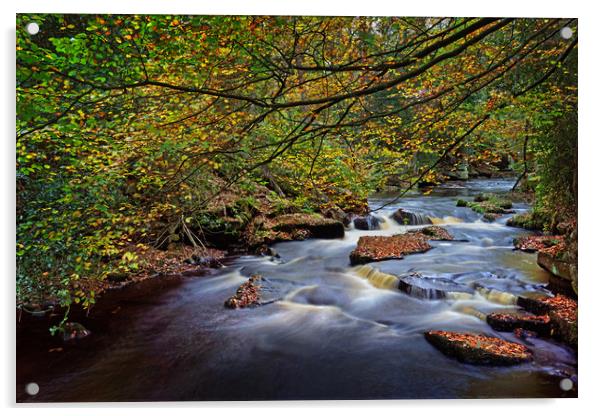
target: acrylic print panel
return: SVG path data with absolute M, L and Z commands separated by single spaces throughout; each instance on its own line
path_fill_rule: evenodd
M 326 17 L 23 14 L 17 15 L 17 294 L 17 402 L 67 402 L 224 400 L 575 397 L 577 393 L 577 110 L 577 20 L 568 18 Z

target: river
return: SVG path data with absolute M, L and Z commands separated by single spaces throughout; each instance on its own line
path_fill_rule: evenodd
M 112 333 L 111 339 L 70 359 L 61 367 L 40 375 L 38 396 L 20 398 L 25 401 L 91 401 L 345 399 L 525 397 L 560 397 L 573 394 L 563 392 L 558 385 L 565 376 L 576 374 L 576 356 L 572 350 L 552 340 L 532 339 L 533 362 L 511 367 L 474 366 L 447 357 L 426 342 L 423 333 L 429 330 L 467 331 L 493 335 L 518 343 L 513 334 L 493 331 L 482 318 L 489 311 L 515 311 L 514 295 L 546 291 L 549 275 L 536 264 L 535 255 L 512 250 L 512 239 L 526 231 L 504 225 L 509 214 L 492 223 L 481 222 L 479 214 L 456 206 L 456 199 L 484 192 L 504 192 L 511 188 L 512 180 L 475 180 L 457 184 L 448 184 L 435 189 L 429 196 L 410 195 L 376 213 L 386 219 L 380 230 L 368 231 L 348 229 L 343 239 L 288 242 L 274 245 L 281 258 L 241 256 L 211 276 L 187 278 L 184 282 L 129 310 L 127 324 Z M 429 216 L 463 242 L 434 241 L 432 251 L 407 256 L 403 259 L 350 267 L 349 255 L 361 235 L 392 235 L 413 227 L 399 225 L 387 217 L 399 207 Z M 400 292 L 387 274 L 419 272 L 433 282 L 433 287 L 488 288 L 452 298 L 432 299 Z M 237 310 L 226 309 L 223 304 L 252 273 L 259 273 L 267 279 L 264 289 L 266 304 L 260 307 Z M 389 194 L 369 199 L 373 209 L 392 198 Z M 517 211 L 529 209 L 526 204 L 514 204 Z

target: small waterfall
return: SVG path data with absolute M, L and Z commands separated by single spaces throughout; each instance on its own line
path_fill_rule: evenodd
M 446 298 L 446 292 L 442 290 L 434 288 L 428 288 L 420 287 L 416 285 L 410 284 L 400 279 L 399 284 L 399 289 L 403 292 L 413 297 L 423 299 L 433 300 L 437 300 Z
M 430 221 L 431 220 L 432 224 L 437 225 L 442 224 L 461 223 L 465 222 L 461 219 L 453 216 L 446 216 L 442 218 L 434 217 L 429 217 Z
M 391 228 L 392 225 L 397 226 L 397 225 L 394 221 L 393 223 L 389 217 L 380 217 L 380 218 L 382 221 L 380 225 L 380 229 L 382 230 L 386 230 Z
M 432 224 L 430 217 L 425 214 L 419 213 L 413 213 L 411 217 L 411 225 L 425 225 Z
M 363 217 L 356 217 L 352 222 L 355 229 L 362 230 L 377 230 L 381 228 L 380 225 L 384 220 L 380 218 L 370 214 Z
M 449 292 L 445 295 L 448 299 L 457 300 L 466 300 L 474 298 L 474 294 L 466 292 Z
M 431 219 L 426 214 L 420 213 L 408 212 L 400 208 L 392 214 L 392 218 L 398 223 L 402 225 L 428 225 L 432 224 Z
M 515 295 L 507 292 L 503 292 L 498 290 L 484 287 L 480 285 L 475 285 L 475 290 L 482 296 L 488 300 L 495 303 L 506 305 L 516 305 L 518 297 Z
M 398 277 L 390 274 L 384 273 L 368 265 L 362 265 L 354 269 L 354 272 L 358 275 L 366 279 L 374 286 L 378 288 L 387 289 L 396 289 L 398 285 L 399 279 Z
M 472 289 L 447 278 L 439 277 L 435 278 L 429 277 L 425 277 L 419 274 L 411 274 L 404 276 L 400 276 L 399 289 L 403 292 L 413 297 L 422 299 L 433 300 L 437 300 L 450 298 L 452 299 L 461 298 L 463 294 L 466 298 L 470 298 L 473 293 Z
M 457 312 L 473 316 L 483 321 L 486 321 L 487 315 L 486 313 L 482 312 L 471 306 L 463 305 L 459 305 L 453 308 L 456 312 Z

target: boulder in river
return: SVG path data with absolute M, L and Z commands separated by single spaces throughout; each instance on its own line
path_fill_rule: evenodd
M 236 294 L 225 301 L 225 306 L 232 309 L 243 308 L 259 305 L 261 287 L 259 283 L 262 279 L 262 275 L 252 275 L 247 281 L 240 285 L 236 292 Z
M 556 276 L 567 281 L 571 282 L 571 271 L 572 263 L 563 260 L 544 250 L 539 250 L 537 257 L 537 261 L 538 265 L 551 273 Z
M 380 224 L 382 221 L 377 217 L 370 214 L 362 217 L 357 217 L 352 220 L 356 229 L 363 230 L 376 230 L 380 228 Z
M 265 244 L 260 246 L 255 250 L 256 255 L 266 256 L 276 258 L 280 258 L 280 255 L 272 248 Z
M 413 297 L 423 299 L 436 300 L 451 297 L 460 293 L 470 294 L 475 293 L 473 289 L 446 278 L 440 277 L 433 278 L 431 277 L 424 277 L 422 274 L 414 272 L 399 276 L 399 281 L 398 288 L 403 292 Z
M 454 240 L 453 236 L 444 228 L 439 226 L 429 226 L 420 229 L 407 231 L 410 234 L 422 234 L 428 240 L 439 240 L 450 241 Z
M 559 294 L 553 297 L 532 298 L 520 297 L 518 299 L 517 304 L 526 310 L 535 314 L 549 314 L 551 325 L 551 334 L 562 341 L 571 346 L 576 347 L 578 339 L 577 314 L 577 302 L 566 296 Z
M 517 227 L 526 229 L 531 230 L 543 230 L 545 226 L 546 220 L 541 215 L 531 212 L 527 212 L 523 213 L 520 213 L 510 218 L 505 224 L 512 227 Z
M 502 214 L 496 213 L 485 213 L 482 218 L 483 221 L 488 222 L 493 222 L 499 218 L 500 218 Z
M 525 236 L 521 236 L 514 239 L 513 243 L 516 249 L 527 252 L 536 252 L 563 243 L 563 236 L 545 236 L 527 235 Z
M 537 337 L 537 333 L 533 331 L 531 331 L 521 328 L 516 328 L 513 332 L 516 337 L 523 340 L 527 341 L 531 338 L 533 338 Z
M 520 328 L 531 331 L 543 336 L 546 336 L 550 334 L 551 328 L 550 317 L 547 315 L 536 315 L 512 313 L 490 313 L 487 317 L 487 323 L 495 330 L 500 331 L 511 332 L 518 328 Z
M 362 236 L 358 241 L 357 246 L 350 255 L 351 265 L 362 264 L 370 262 L 397 259 L 401 259 L 407 254 L 423 252 L 427 251 L 432 248 L 423 234 L 419 233 L 408 233 L 391 236 Z
M 433 224 L 429 217 L 424 214 L 408 212 L 400 208 L 393 213 L 392 218 L 397 222 L 402 225 L 418 225 Z
M 425 333 L 426 340 L 445 354 L 466 363 L 486 365 L 513 365 L 522 363 L 532 360 L 532 355 L 528 348 L 520 344 L 507 341 L 494 337 L 474 334 L 443 331 L 430 331 Z

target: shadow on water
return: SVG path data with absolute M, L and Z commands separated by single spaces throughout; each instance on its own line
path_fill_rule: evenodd
M 188 278 L 168 290 L 148 296 L 145 303 L 124 305 L 112 317 L 110 331 L 100 331 L 93 345 L 83 350 L 71 349 L 45 354 L 50 360 L 42 363 L 32 357 L 37 348 L 24 348 L 18 355 L 18 396 L 19 401 L 88 401 L 346 399 L 521 397 L 562 397 L 576 394 L 559 389 L 560 380 L 577 372 L 575 352 L 552 341 L 537 339 L 532 346 L 534 362 L 507 368 L 467 365 L 444 356 L 424 340 L 423 331 L 435 329 L 479 332 L 518 342 L 512 333 L 494 332 L 482 319 L 490 311 L 515 310 L 514 297 L 527 292 L 547 292 L 548 275 L 536 265 L 534 254 L 512 251 L 512 239 L 523 232 L 503 225 L 504 220 L 484 224 L 472 210 L 455 207 L 456 197 L 509 190 L 513 181 L 476 181 L 435 189 L 431 196 L 410 196 L 378 212 L 385 220 L 380 230 L 366 231 L 350 229 L 341 240 L 311 240 L 276 244 L 280 259 L 243 255 L 213 276 Z M 433 242 L 434 250 L 400 259 L 351 268 L 348 255 L 361 235 L 390 235 L 417 227 L 402 226 L 387 218 L 399 207 L 435 218 L 461 242 Z M 266 279 L 266 296 L 277 301 L 255 309 L 227 310 L 222 304 L 251 273 L 261 273 Z M 397 289 L 397 276 L 415 272 L 423 274 L 424 290 L 403 292 Z M 40 394 L 29 398 L 21 388 L 30 381 L 40 384 Z M 375 208 L 390 198 L 382 195 L 370 199 Z

